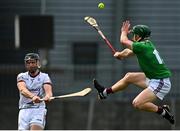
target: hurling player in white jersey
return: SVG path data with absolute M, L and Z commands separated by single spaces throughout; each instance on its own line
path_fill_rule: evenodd
M 17 79 L 17 86 L 19 90 L 20 97 L 19 102 L 19 107 L 18 126 L 18 130 L 43 130 L 45 126 L 46 118 L 46 111 L 47 113 L 46 105 L 45 103 L 50 101 L 50 97 L 52 96 L 52 84 L 50 78 L 47 74 L 40 71 L 40 59 L 38 54 L 34 53 L 27 53 L 24 60 L 26 69 L 27 69 L 27 72 L 22 73 L 18 74 Z M 43 97 L 44 101 L 39 100 Z

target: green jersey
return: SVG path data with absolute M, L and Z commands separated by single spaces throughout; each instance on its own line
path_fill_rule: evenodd
M 166 78 L 171 76 L 171 72 L 170 71 L 166 66 L 155 47 L 151 41 L 147 40 L 146 41 L 138 42 L 133 42 L 132 48 L 133 46 L 133 52 L 136 54 L 140 67 L 147 77 L 151 79 L 155 79 Z

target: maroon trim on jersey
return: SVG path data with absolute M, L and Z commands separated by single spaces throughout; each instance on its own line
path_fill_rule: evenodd
M 33 77 L 30 73 L 29 71 L 28 73 L 32 78 L 34 78 L 40 74 L 40 71 L 37 71 L 39 72 L 35 75 Z
M 20 82 L 26 82 L 24 80 L 21 80 L 17 81 L 17 83 Z
M 48 82 L 47 83 L 43 83 L 43 85 L 46 84 L 52 85 L 52 83 Z

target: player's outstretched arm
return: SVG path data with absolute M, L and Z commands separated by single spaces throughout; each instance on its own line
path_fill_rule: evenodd
M 127 35 L 130 33 L 130 28 L 129 30 L 130 26 L 130 22 L 129 21 L 125 21 L 124 23 L 123 21 L 123 24 L 121 28 L 120 42 L 121 43 L 125 46 L 130 49 L 132 49 L 132 45 L 133 41 L 129 40 Z
M 45 96 L 43 99 L 45 102 L 48 102 L 52 100 L 50 99 L 53 95 L 52 91 L 52 87 L 51 84 L 44 84 Z
M 116 57 L 118 59 L 123 59 L 134 55 L 133 51 L 127 48 L 125 49 L 124 50 L 120 52 L 116 52 L 114 55 L 114 57 Z
M 40 103 L 41 101 L 40 102 L 40 97 L 36 95 L 29 91 L 26 87 L 26 85 L 24 81 L 21 81 L 17 83 L 17 87 L 18 87 L 20 93 L 24 96 L 28 98 L 33 99 L 31 100 L 35 103 Z
M 25 82 L 21 81 L 17 83 L 17 87 L 18 87 L 20 93 L 26 97 L 32 99 L 35 95 L 29 91 L 26 87 L 26 86 Z

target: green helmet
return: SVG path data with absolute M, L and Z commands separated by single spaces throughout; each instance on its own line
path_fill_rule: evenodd
M 148 26 L 144 25 L 137 25 L 133 27 L 132 32 L 133 34 L 138 35 L 141 37 L 143 38 L 141 39 L 147 38 L 145 37 L 150 37 L 151 33 L 151 31 Z

